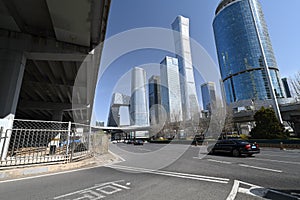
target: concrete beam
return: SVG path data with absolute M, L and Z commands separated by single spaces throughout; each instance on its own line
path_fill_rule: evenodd
M 5 47 L 7 45 L 10 49 L 14 49 L 20 51 L 31 52 L 44 53 L 67 54 L 71 54 L 76 52 L 78 54 L 87 54 L 90 52 L 90 48 L 58 41 L 53 38 L 46 38 L 18 32 L 14 31 L 0 29 L 0 44 L 3 43 Z
M 81 62 L 85 61 L 86 62 L 91 62 L 91 54 L 87 54 L 71 53 L 49 53 L 31 52 L 26 52 L 25 55 L 27 59 L 29 59 L 37 61 L 68 61 Z
M 45 102 L 31 101 L 21 100 L 19 103 L 19 108 L 33 110 L 71 110 L 86 109 L 87 106 L 83 104 L 62 103 L 49 102 Z

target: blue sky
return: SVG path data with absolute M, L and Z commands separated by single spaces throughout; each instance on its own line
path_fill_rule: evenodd
M 148 27 L 154 27 L 171 28 L 171 24 L 177 15 L 182 15 L 190 18 L 190 36 L 202 45 L 217 65 L 217 59 L 212 24 L 215 10 L 220 0 L 112 0 L 108 23 L 106 38 L 109 38 L 121 32 L 137 28 Z M 300 70 L 300 39 L 299 35 L 300 29 L 299 23 L 300 17 L 300 13 L 298 9 L 300 6 L 300 0 L 294 0 L 281 1 L 273 0 L 260 0 L 263 8 L 275 54 L 282 77 L 290 77 Z M 122 56 L 110 65 L 98 82 L 94 110 L 94 120 L 106 122 L 112 93 L 120 89 L 120 85 L 128 79 L 124 78 L 128 76 L 127 72 L 134 66 L 144 65 L 148 63 L 159 63 L 165 55 L 172 55 L 170 53 L 158 50 L 152 50 L 146 49 L 132 52 Z M 110 50 L 104 48 L 104 54 Z

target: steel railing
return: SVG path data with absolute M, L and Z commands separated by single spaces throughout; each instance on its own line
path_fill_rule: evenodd
M 99 134 L 100 130 L 87 125 L 68 122 L 39 121 L 27 120 L 14 120 L 13 128 L 1 133 L 1 142 L 2 146 L 0 148 L 0 167 L 3 167 L 19 165 L 26 165 L 51 162 L 59 162 L 64 163 L 92 156 L 96 153 L 103 153 L 104 150 L 99 151 L 99 147 L 105 144 L 101 141 L 104 134 Z

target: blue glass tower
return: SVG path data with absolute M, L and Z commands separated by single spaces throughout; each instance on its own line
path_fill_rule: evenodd
M 150 123 L 151 125 L 160 123 L 159 122 L 160 115 L 160 111 L 158 105 L 161 105 L 161 94 L 160 89 L 161 85 L 160 81 L 160 77 L 158 76 L 153 75 L 149 80 L 148 82 L 149 98 L 149 115 Z
M 231 103 L 246 99 L 261 100 L 274 99 L 275 103 L 277 98 L 284 98 L 285 95 L 279 74 L 278 68 L 272 47 L 266 23 L 263 14 L 261 6 L 258 0 L 223 0 L 216 9 L 216 15 L 213 24 L 216 45 L 220 70 L 224 85 L 227 103 Z
M 216 108 L 214 106 L 216 103 L 216 96 L 215 83 L 213 82 L 208 82 L 201 85 L 201 89 L 203 105 L 203 109 L 211 111 L 211 110 Z

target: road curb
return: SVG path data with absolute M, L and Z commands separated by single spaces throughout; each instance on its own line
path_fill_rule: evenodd
M 107 165 L 116 162 L 120 160 L 120 158 L 119 158 L 114 155 L 110 153 L 105 153 L 107 154 L 104 154 L 76 162 L 63 164 L 53 164 L 33 166 L 27 167 L 29 166 L 24 166 L 24 168 L 6 169 L 0 170 L 0 181 L 2 181 L 19 178 L 27 177 L 44 174 L 50 173 L 59 172 L 86 167 L 101 166 Z

